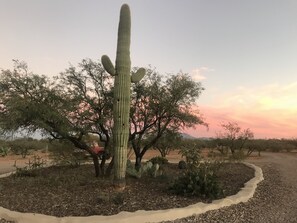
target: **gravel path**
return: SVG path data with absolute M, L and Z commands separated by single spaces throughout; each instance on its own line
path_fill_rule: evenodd
M 197 216 L 193 216 L 173 221 L 175 223 L 195 222 L 204 223 L 297 223 L 297 154 L 264 153 L 263 159 L 249 161 L 261 167 L 264 174 L 264 180 L 259 184 L 254 197 L 247 202 L 213 211 L 210 211 Z
M 179 223 L 191 222 L 208 223 L 297 223 L 297 154 L 265 153 L 263 153 L 263 158 L 259 160 L 250 160 L 248 161 L 261 167 L 263 171 L 265 180 L 260 183 L 253 198 L 246 203 L 242 203 L 228 207 L 213 211 L 210 211 L 203 214 L 176 220 L 170 222 Z M 4 219 L 0 219 L 0 223 L 8 223 Z

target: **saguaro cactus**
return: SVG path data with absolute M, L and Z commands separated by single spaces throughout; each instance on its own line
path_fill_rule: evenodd
M 125 189 L 125 179 L 127 160 L 127 150 L 129 135 L 129 123 L 130 101 L 130 90 L 131 82 L 136 82 L 142 79 L 145 74 L 145 68 L 140 68 L 137 72 L 130 75 L 131 70 L 130 49 L 131 20 L 129 5 L 125 4 L 121 6 L 119 26 L 118 29 L 118 36 L 116 60 L 116 64 L 115 68 L 107 55 L 103 55 L 101 59 L 103 66 L 108 73 L 115 77 L 114 82 L 113 116 L 114 122 L 113 130 L 114 150 L 114 185 L 120 189 Z

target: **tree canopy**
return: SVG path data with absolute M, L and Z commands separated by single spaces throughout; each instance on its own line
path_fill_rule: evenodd
M 98 159 L 86 139 L 91 134 L 96 134 L 108 152 L 112 155 L 112 133 L 111 128 L 113 124 L 112 111 L 113 82 L 111 76 L 105 72 L 100 63 L 85 58 L 77 67 L 71 66 L 58 76 L 51 79 L 45 76 L 29 72 L 26 63 L 15 61 L 14 70 L 2 70 L 0 76 L 0 128 L 6 132 L 24 129 L 32 131 L 41 130 L 43 134 L 52 138 L 69 141 L 76 147 L 84 150 L 92 155 L 96 171 L 96 175 L 100 175 Z M 129 141 L 136 156 L 136 166 L 140 165 L 143 156 L 160 138 L 167 130 L 176 132 L 183 128 L 192 127 L 198 124 L 205 124 L 199 113 L 192 109 L 203 90 L 201 83 L 193 81 L 188 74 L 180 73 L 172 75 L 163 76 L 150 68 L 146 68 L 147 74 L 143 80 L 131 86 L 132 92 Z M 104 172 L 104 161 L 101 166 L 101 173 Z
M 177 131 L 184 128 L 193 127 L 198 124 L 205 124 L 199 113 L 193 110 L 193 106 L 194 106 L 203 89 L 200 82 L 194 82 L 188 74 L 181 73 L 174 75 L 164 77 L 152 69 L 147 69 L 147 74 L 142 82 L 135 85 L 133 89 L 134 93 L 132 97 L 131 113 L 130 140 L 136 156 L 136 166 L 139 166 L 142 158 L 146 151 L 152 147 L 160 138 L 166 130 Z

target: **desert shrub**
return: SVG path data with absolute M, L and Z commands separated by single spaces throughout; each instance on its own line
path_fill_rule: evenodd
M 199 163 L 201 159 L 201 156 L 200 151 L 201 151 L 199 147 L 196 147 L 196 144 L 192 143 L 194 144 L 185 145 L 185 146 L 181 148 L 179 153 L 183 156 L 181 157 L 185 157 L 186 160 L 185 161 L 189 169 L 190 168 L 195 168 Z
M 168 159 L 164 157 L 157 156 L 152 158 L 150 160 L 148 160 L 154 164 L 158 164 L 161 165 L 168 164 Z
M 186 160 L 186 167 L 181 175 L 176 179 L 174 181 L 169 187 L 169 191 L 175 194 L 180 195 L 193 196 L 197 196 L 205 198 L 217 198 L 222 192 L 218 183 L 217 172 L 220 166 L 218 162 L 201 161 L 200 150 L 194 147 L 188 147 L 181 150 L 182 155 Z
M 249 140 L 245 145 L 244 147 L 246 151 L 246 155 L 249 156 L 254 152 L 257 152 L 259 157 L 260 155 L 261 157 L 261 152 L 264 151 L 269 148 L 269 140 L 261 139 L 252 139 L 254 140 Z
M 216 173 L 217 171 L 213 163 L 207 162 L 203 162 L 198 165 L 197 168 L 184 171 L 181 176 L 180 176 L 170 185 L 169 190 L 171 192 L 178 195 L 191 196 L 198 196 L 204 198 L 217 198 L 222 192 L 222 191 L 218 183 L 218 179 Z
M 149 161 L 143 164 L 139 169 L 140 170 L 136 170 L 134 165 L 132 164 L 130 160 L 128 160 L 127 163 L 126 173 L 130 176 L 137 178 L 140 178 L 144 176 L 153 177 L 155 178 L 156 177 L 160 175 L 161 173 L 160 169 L 160 165 L 157 163 L 153 164 L 153 163 Z
M 48 149 L 50 158 L 53 162 L 54 165 L 58 165 L 62 166 L 67 165 L 74 167 L 78 167 L 88 159 L 86 154 L 84 151 L 77 149 L 70 144 L 70 143 L 62 141 L 53 141 L 55 142 L 51 142 Z
M 16 139 L 7 143 L 10 147 L 11 148 L 11 152 L 16 155 L 20 155 L 24 158 L 28 155 L 30 154 L 30 150 L 39 150 L 45 148 L 46 144 L 46 141 L 44 140 L 38 140 L 30 138 L 19 138 L 17 139 Z
M 17 177 L 33 177 L 37 176 L 36 170 L 37 170 L 45 166 L 46 165 L 46 161 L 40 157 L 38 156 L 33 156 L 33 159 L 29 159 L 29 161 L 25 167 L 18 167 L 15 162 L 14 166 L 16 169 L 16 171 L 14 175 Z
M 246 156 L 243 150 L 236 150 L 234 153 L 229 156 L 229 160 L 234 161 L 241 161 L 245 159 L 246 157 Z
M 187 168 L 187 164 L 184 160 L 180 160 L 182 161 L 179 161 L 178 166 L 179 169 L 186 169 Z
M 20 138 L 22 139 L 16 139 L 12 141 L 9 142 L 9 145 L 11 149 L 11 152 L 16 155 L 21 155 L 23 159 L 24 158 L 28 155 L 29 155 L 29 150 L 33 149 L 33 146 L 29 140 Z
M 287 143 L 284 145 L 284 149 L 288 152 L 289 152 L 293 151 L 296 147 L 294 145 Z
M 10 150 L 10 148 L 5 146 L 1 146 L 3 147 L 0 147 L 0 156 L 4 157 L 7 156 Z

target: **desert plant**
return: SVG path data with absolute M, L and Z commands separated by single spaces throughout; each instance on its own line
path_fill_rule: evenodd
M 184 160 L 180 160 L 182 161 L 179 161 L 178 166 L 179 169 L 186 169 L 187 168 L 187 164 Z
M 154 177 L 154 178 L 158 176 L 159 174 L 159 169 L 160 167 L 158 163 L 153 164 L 153 163 L 149 161 L 144 164 L 137 170 L 133 164 L 132 164 L 130 160 L 128 160 L 127 163 L 126 173 L 130 176 L 137 178 L 140 178 L 144 176 Z
M 229 160 L 234 161 L 240 161 L 244 160 L 247 156 L 244 152 L 243 150 L 239 150 L 237 151 L 236 151 L 232 154 L 229 156 Z
M 249 140 L 254 138 L 254 134 L 253 133 L 249 128 L 245 129 L 242 130 L 242 129 L 237 122 L 230 122 L 226 123 L 222 123 L 221 126 L 223 128 L 223 132 L 218 133 L 217 135 L 217 139 L 220 144 L 218 144 L 218 150 L 225 153 L 226 149 L 231 151 L 232 155 L 233 155 L 237 152 L 235 151 L 243 150 L 245 143 Z
M 86 161 L 87 161 L 87 157 L 85 152 L 83 150 L 75 149 L 73 147 L 71 143 L 64 141 L 63 142 L 53 141 L 49 146 L 49 155 L 54 165 L 58 165 L 62 166 L 64 165 L 68 165 L 72 167 L 77 167 L 79 166 Z
M 195 168 L 199 163 L 201 159 L 201 155 L 200 153 L 201 151 L 199 147 L 197 145 L 196 147 L 195 141 L 188 141 L 187 144 L 183 144 L 185 145 L 181 148 L 179 153 L 183 156 L 181 157 L 185 157 L 186 160 L 185 160 L 188 167 L 189 168 Z
M 245 147 L 246 151 L 246 156 L 250 156 L 254 151 L 257 151 L 258 152 L 258 156 L 261 156 L 261 152 L 265 150 L 266 148 L 265 149 L 266 140 L 260 139 L 252 139 L 254 140 L 249 140 L 244 147 Z
M 28 164 L 24 167 L 18 167 L 16 162 L 15 160 L 14 166 L 16 169 L 16 171 L 14 175 L 17 177 L 33 177 L 37 176 L 36 170 L 37 170 L 44 167 L 46 164 L 46 160 L 45 160 L 38 156 L 33 156 L 33 159 L 29 159 L 28 163 L 25 164 Z
M 131 69 L 130 52 L 130 44 L 131 22 L 130 10 L 128 5 L 125 4 L 121 7 L 118 31 L 117 54 L 116 59 L 116 66 L 114 67 L 108 56 L 104 55 L 101 57 L 102 64 L 106 71 L 114 77 L 114 88 L 113 111 L 114 125 L 113 129 L 114 151 L 114 184 L 120 189 L 125 189 L 125 179 L 127 159 L 127 149 L 129 137 L 129 124 L 130 102 L 130 92 L 131 82 L 137 82 L 141 80 L 145 74 L 145 69 L 141 68 L 130 76 Z
M 155 144 L 154 147 L 156 149 L 160 152 L 161 156 L 165 158 L 170 152 L 177 148 L 182 139 L 182 137 L 180 133 L 176 131 L 169 129 L 168 128 L 158 140 Z
M 216 174 L 217 170 L 217 166 L 210 162 L 201 162 L 196 168 L 188 169 L 182 173 L 182 175 L 177 178 L 169 187 L 169 191 L 173 193 L 178 195 L 193 196 L 198 196 L 204 198 L 216 198 L 223 193 L 218 183 L 217 175 Z
M 152 158 L 150 160 L 148 160 L 154 164 L 158 164 L 161 165 L 168 164 L 168 159 L 167 159 L 164 157 L 157 156 Z
M 1 146 L 3 147 L 0 147 L 0 156 L 4 157 L 7 156 L 10 150 L 10 148 L 5 146 Z
M 213 162 L 207 161 L 201 161 L 200 150 L 194 146 L 192 147 L 186 147 L 181 150 L 182 155 L 187 160 L 178 164 L 183 167 L 183 171 L 181 175 L 169 186 L 169 191 L 175 194 L 180 195 L 184 195 L 197 196 L 205 198 L 217 198 L 222 192 L 218 183 L 217 172 L 220 166 L 218 161 Z

